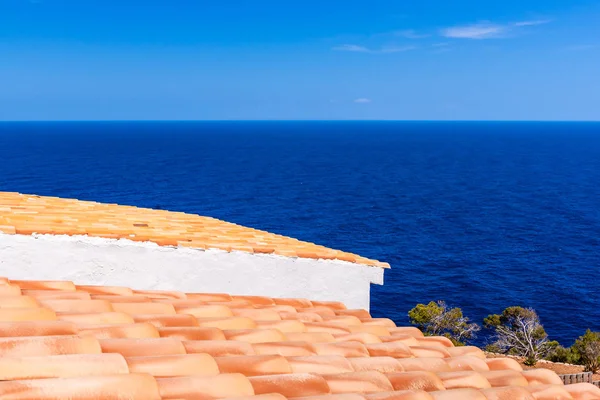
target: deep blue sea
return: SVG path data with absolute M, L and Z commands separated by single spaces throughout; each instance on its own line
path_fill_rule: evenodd
M 67 197 L 197 213 L 306 240 L 390 262 L 393 269 L 386 273 L 385 285 L 372 287 L 372 314 L 391 317 L 398 323 L 407 324 L 407 311 L 419 302 L 441 299 L 463 308 L 465 314 L 479 323 L 487 314 L 501 312 L 506 306 L 519 305 L 535 307 L 551 337 L 568 345 L 587 328 L 600 329 L 600 123 L 381 122 L 80 122 L 0 123 L 0 190 Z

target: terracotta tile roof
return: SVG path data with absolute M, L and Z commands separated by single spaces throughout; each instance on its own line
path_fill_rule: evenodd
M 212 218 L 183 213 L 67 199 L 6 192 L 0 192 L 0 233 L 29 235 L 33 234 L 80 235 L 113 239 L 126 239 L 142 242 L 153 242 L 162 246 L 180 246 L 201 249 L 218 249 L 228 251 L 240 251 L 259 254 L 275 254 L 283 256 L 344 261 L 376 267 L 389 268 L 389 264 L 287 237 L 237 225 Z
M 487 359 L 480 349 L 473 347 L 455 347 L 443 337 L 424 337 L 416 328 L 396 327 L 391 320 L 373 317 L 365 310 L 347 310 L 342 303 L 326 303 L 300 299 L 276 299 L 265 297 L 155 291 L 138 291 L 127 288 L 76 285 L 68 281 L 18 281 L 0 277 L 0 399 L 66 399 L 204 399 L 269 400 L 303 399 L 310 400 L 572 400 L 600 399 L 600 390 L 591 384 L 563 385 L 556 373 L 544 369 L 525 371 L 512 359 Z M 289 318 L 297 313 L 304 317 Z

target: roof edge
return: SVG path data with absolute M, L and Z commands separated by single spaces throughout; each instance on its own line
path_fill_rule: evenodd
M 253 254 L 273 254 L 286 257 L 333 261 L 342 261 L 365 266 L 389 269 L 390 264 L 357 255 L 257 229 L 246 227 L 217 219 L 188 213 L 74 199 L 7 192 L 0 192 L 0 233 L 26 235 L 38 234 L 45 235 L 83 236 L 110 239 L 125 239 L 135 242 L 146 242 L 164 246 L 190 248 L 205 250 L 210 249 L 228 251 L 240 251 Z

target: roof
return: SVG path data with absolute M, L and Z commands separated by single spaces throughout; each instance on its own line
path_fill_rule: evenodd
M 287 237 L 226 222 L 217 219 L 191 214 L 69 199 L 4 192 L 0 192 L 0 233 L 30 235 L 34 233 L 61 235 L 84 235 L 112 239 L 127 239 L 140 242 L 153 242 L 161 246 L 180 246 L 201 249 L 218 249 L 228 251 L 240 251 L 259 254 L 274 254 L 290 257 L 344 261 L 363 265 L 389 268 L 389 264 Z
M 448 339 L 441 337 L 426 337 L 414 327 L 398 327 L 389 319 L 372 317 L 366 310 L 349 310 L 342 303 L 223 294 L 133 290 L 125 287 L 77 285 L 70 281 L 11 280 L 0 277 L 0 398 L 13 399 L 210 399 L 279 400 L 302 398 L 309 400 L 510 400 L 600 399 L 600 389 L 590 384 L 564 385 L 554 372 L 544 369 L 524 371 L 516 361 L 508 358 L 487 359 L 480 349 L 473 347 L 454 347 Z

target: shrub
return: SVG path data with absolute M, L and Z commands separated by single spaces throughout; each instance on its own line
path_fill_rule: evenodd
M 431 302 L 427 304 L 419 304 L 409 311 L 408 315 L 411 323 L 416 326 L 427 335 L 434 336 L 445 336 L 458 346 L 465 345 L 467 341 L 475 337 L 476 332 L 480 330 L 479 325 L 469 322 L 469 318 L 463 316 L 461 308 L 449 308 L 444 301 Z
M 545 358 L 546 359 L 553 362 L 558 362 L 572 364 L 579 364 L 580 356 L 575 352 L 574 352 L 572 348 L 566 348 L 562 346 L 558 345 L 553 349 L 549 353 Z
M 586 371 L 597 373 L 600 369 L 600 332 L 592 332 L 589 328 L 585 334 L 577 339 L 571 350 L 575 355 L 579 357 L 578 363 L 584 366 Z

